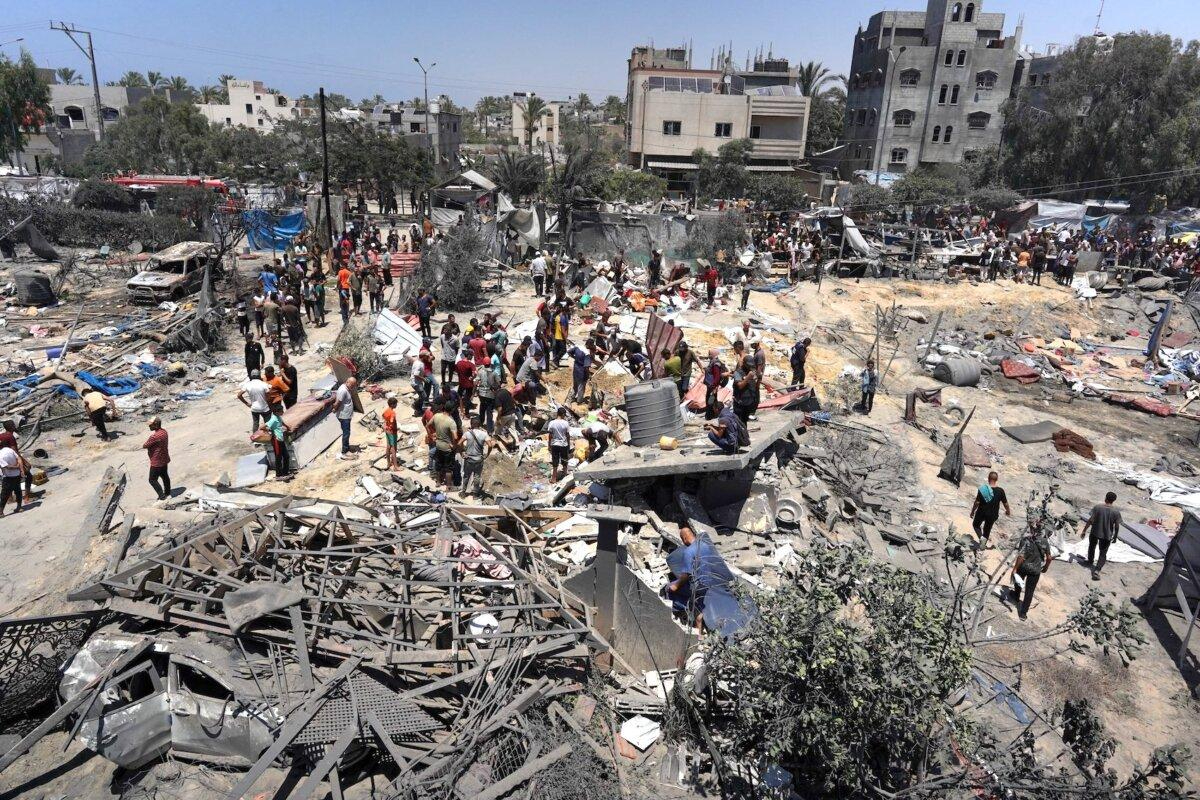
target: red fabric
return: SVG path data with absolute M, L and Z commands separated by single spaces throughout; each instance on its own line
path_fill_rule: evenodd
M 154 468 L 166 467 L 170 461 L 168 449 L 168 436 L 166 431 L 160 428 L 149 435 L 143 446 L 148 452 L 150 466 Z
M 459 385 L 461 389 L 470 389 L 474 387 L 475 365 L 471 362 L 461 358 L 455 365 L 455 371 L 459 381 Z
M 1170 405 L 1143 395 L 1134 395 L 1114 393 L 1106 397 L 1109 402 L 1137 409 L 1163 417 L 1172 416 L 1175 412 L 1174 407 Z
M 490 363 L 490 358 L 487 353 L 487 342 L 481 337 L 476 337 L 469 340 L 468 344 L 473 354 L 476 365 L 485 365 Z
M 1004 359 L 1001 363 L 1001 369 L 1005 377 L 1016 380 L 1021 383 L 1027 385 L 1036 382 L 1040 379 L 1040 374 L 1030 367 L 1022 363 L 1009 359 Z

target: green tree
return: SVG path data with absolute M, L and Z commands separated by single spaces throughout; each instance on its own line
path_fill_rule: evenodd
M 134 88 L 141 87 L 145 87 L 148 85 L 145 77 L 140 72 L 132 71 L 127 71 L 117 83 L 121 86 Z
M 576 202 L 584 198 L 594 183 L 595 178 L 602 166 L 599 154 L 595 150 L 567 147 L 566 156 L 558 166 L 556 174 L 552 176 L 548 189 L 549 200 L 559 207 L 559 221 L 568 221 L 570 211 Z
M 73 69 L 68 67 L 60 67 L 55 72 L 57 78 L 63 85 L 83 85 L 83 78 Z
M 545 101 L 534 95 L 530 95 L 518 103 L 522 110 L 525 143 L 528 152 L 532 153 L 534 134 L 541 122 L 542 117 L 550 113 Z
M 8 158 L 11 153 L 23 151 L 29 134 L 38 131 L 52 115 L 49 87 L 39 78 L 36 65 L 31 55 L 23 49 L 20 58 L 15 62 L 0 53 L 0 158 Z
M 130 192 L 123 187 L 105 180 L 90 179 L 80 183 L 71 200 L 72 204 L 77 208 L 119 212 L 132 212 L 138 210 L 138 201 Z
M 819 95 L 810 97 L 810 107 L 806 146 L 809 155 L 826 151 L 836 145 L 841 138 L 844 125 L 846 98 L 844 91 L 836 86 Z
M 1038 87 L 1045 95 L 1039 102 L 1027 85 L 1006 106 L 1002 175 L 1013 188 L 1065 186 L 1082 181 L 1096 182 L 1090 188 L 1073 192 L 1051 188 L 1056 197 L 1071 199 L 1097 195 L 1129 198 L 1144 208 L 1155 194 L 1166 194 L 1173 204 L 1200 203 L 1200 179 L 1192 168 L 1200 159 L 1200 44 L 1193 41 L 1185 45 L 1167 35 L 1141 32 L 1117 35 L 1108 48 L 1087 37 L 1063 57 L 1050 88 Z
M 175 216 L 190 224 L 198 231 L 202 231 L 216 204 L 217 197 L 212 190 L 197 186 L 170 186 L 161 188 L 155 198 L 155 214 Z
M 769 173 L 752 175 L 748 183 L 747 195 L 770 210 L 783 211 L 790 211 L 808 208 L 808 195 L 801 181 L 792 175 Z
M 146 85 L 153 89 L 165 88 L 167 84 L 167 78 L 163 73 L 155 71 L 148 71 L 145 73 Z
M 77 171 L 85 176 L 132 169 L 144 173 L 156 172 L 189 174 L 218 172 L 218 166 L 212 150 L 212 130 L 208 122 L 195 105 L 188 103 L 169 103 L 164 97 L 152 96 L 133 108 L 114 125 L 107 127 L 104 141 L 91 145 L 85 155 L 84 163 Z
M 854 209 L 876 210 L 892 203 L 892 192 L 887 188 L 870 183 L 856 183 L 849 186 L 847 204 L 849 208 Z
M 843 76 L 835 75 L 820 62 L 810 61 L 798 67 L 797 85 L 803 95 L 807 97 L 815 97 L 821 94 L 822 87 L 826 84 L 835 81 L 844 80 Z
M 597 183 L 597 192 L 604 199 L 610 201 L 625 201 L 631 203 L 643 203 L 658 200 L 665 196 L 667 189 L 667 183 L 665 179 L 652 174 L 629 169 L 612 169 L 603 173 Z
M 184 76 L 172 76 L 164 82 L 163 87 L 173 92 L 184 93 L 195 93 L 195 89 Z
M 928 167 L 920 167 L 915 170 L 907 173 L 891 187 L 892 200 L 896 203 L 918 205 L 947 205 L 963 198 L 967 189 L 964 181 L 960 181 L 934 168 Z
M 732 723 L 724 727 L 733 755 L 752 763 L 776 764 L 792 773 L 795 791 L 805 797 L 877 797 L 901 789 L 928 758 L 933 731 L 941 728 L 951 695 L 970 679 L 971 652 L 955 619 L 930 602 L 935 590 L 930 579 L 913 575 L 873 558 L 863 546 L 832 547 L 816 542 L 800 556 L 796 574 L 773 592 L 755 593 L 758 613 L 736 639 L 711 639 L 713 682 L 725 681 L 735 702 Z
M 511 103 L 511 98 L 507 96 L 503 97 L 491 96 L 483 96 L 476 104 L 475 109 L 477 118 L 482 124 L 483 132 L 486 138 L 489 132 L 489 117 L 509 110 Z
M 539 156 L 506 151 L 501 155 L 500 159 L 490 170 L 493 179 L 518 205 L 525 198 L 533 195 L 543 183 L 545 175 L 544 163 Z
M 615 95 L 610 95 L 605 98 L 603 106 L 603 110 L 605 118 L 622 125 L 625 121 L 626 106 L 624 101 Z
M 701 197 L 709 199 L 715 198 L 732 199 L 746 196 L 751 174 L 745 169 L 753 150 L 753 142 L 748 139 L 737 139 L 721 145 L 716 158 L 701 148 L 693 152 L 693 158 L 699 165 L 697 172 L 697 191 Z
M 577 109 L 581 112 L 586 112 L 593 109 L 594 106 L 588 94 L 582 91 L 578 96 L 575 104 Z
M 206 104 L 216 103 L 220 101 L 223 95 L 223 90 L 218 87 L 211 85 L 202 85 L 197 92 L 199 102 Z

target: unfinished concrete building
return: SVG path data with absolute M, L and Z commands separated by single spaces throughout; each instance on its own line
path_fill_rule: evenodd
M 1004 36 L 1004 14 L 984 12 L 982 3 L 929 0 L 926 11 L 883 11 L 872 16 L 866 28 L 857 30 L 849 77 L 842 166 L 845 175 L 857 170 L 905 172 L 922 165 L 958 164 L 966 152 L 999 146 L 1002 124 L 1001 108 L 1010 93 L 1018 58 L 1021 27 L 1011 36 Z

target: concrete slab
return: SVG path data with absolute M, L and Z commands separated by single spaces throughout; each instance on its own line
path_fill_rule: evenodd
M 591 480 L 602 481 L 626 478 L 636 479 L 663 475 L 709 473 L 743 469 L 760 456 L 772 445 L 803 425 L 804 413 L 786 412 L 771 412 L 748 424 L 751 445 L 735 455 L 726 455 L 710 443 L 706 436 L 681 441 L 679 450 L 664 451 L 652 446 L 640 448 L 624 447 L 611 451 L 599 460 L 580 467 L 574 474 L 578 481 Z
M 266 480 L 268 469 L 268 461 L 264 452 L 260 451 L 255 453 L 248 454 L 239 458 L 235 467 L 235 473 L 232 483 L 232 488 L 245 488 L 254 486 Z

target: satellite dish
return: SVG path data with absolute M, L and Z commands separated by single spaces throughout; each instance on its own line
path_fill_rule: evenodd
M 129 246 L 129 251 L 133 254 L 140 254 L 143 250 L 143 245 L 140 241 L 134 240 Z

